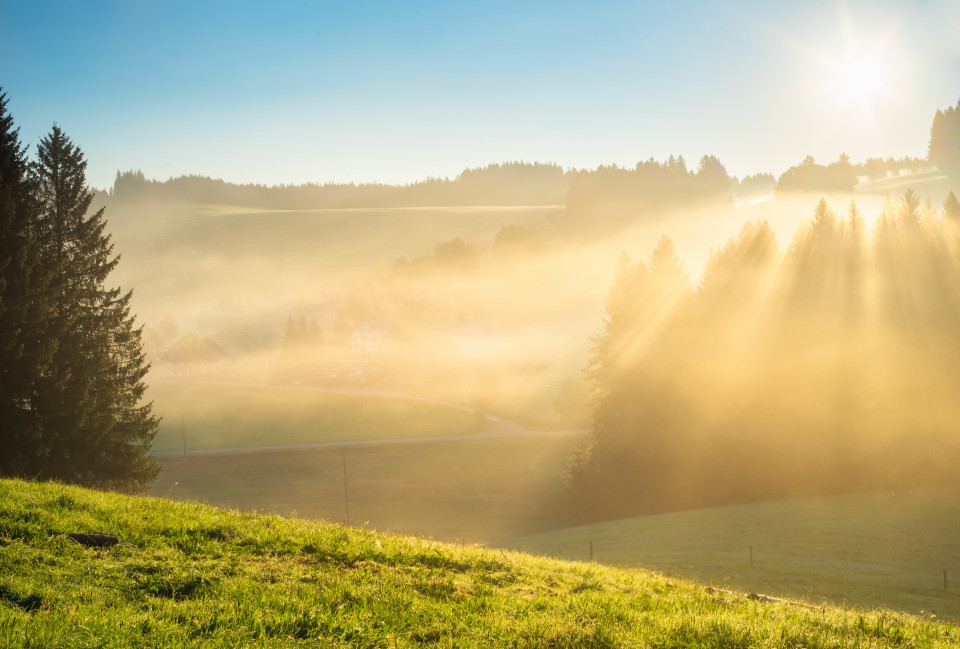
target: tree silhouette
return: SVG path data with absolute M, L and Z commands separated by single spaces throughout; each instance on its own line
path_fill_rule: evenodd
M 572 179 L 566 199 L 566 208 L 553 218 L 561 231 L 578 235 L 607 233 L 624 228 L 634 223 L 649 220 L 664 212 L 710 202 L 732 202 L 732 183 L 722 163 L 715 156 L 702 156 L 696 172 L 689 171 L 683 157 L 670 156 L 664 163 L 652 159 L 638 162 L 632 170 L 615 165 L 601 166 L 592 171 L 581 171 Z
M 438 243 L 434 248 L 433 259 L 437 269 L 467 274 L 475 272 L 480 264 L 475 248 L 459 237 Z
M 795 191 L 820 192 L 850 192 L 857 182 L 857 170 L 852 164 L 847 154 L 843 153 L 836 162 L 826 166 L 817 164 L 812 156 L 807 156 L 800 165 L 793 166 L 783 173 L 778 180 L 776 188 L 778 192 Z
M 960 172 L 960 101 L 956 107 L 949 107 L 944 110 L 937 110 L 932 122 L 928 147 L 928 159 L 935 164 L 943 172 L 953 174 Z
M 36 230 L 37 211 L 36 184 L 29 174 L 29 167 L 25 148 L 21 143 L 12 117 L 7 111 L 7 95 L 0 90 L 0 432 L 0 475 L 25 475 L 37 456 L 37 440 L 41 433 L 31 402 L 38 383 L 47 371 L 50 358 L 56 347 L 56 337 L 46 334 L 45 330 L 53 304 L 47 292 L 51 273 L 42 264 Z
M 544 249 L 543 240 L 537 227 L 533 225 L 506 224 L 502 226 L 495 235 L 493 245 L 494 254 L 501 263 L 509 263 L 527 256 L 539 253 Z
M 20 440 L 14 465 L 5 467 L 9 473 L 44 479 L 57 479 L 86 485 L 129 490 L 141 488 L 159 472 L 156 463 L 145 455 L 159 425 L 148 404 L 140 404 L 145 388 L 143 379 L 148 369 L 141 347 L 141 333 L 129 311 L 130 294 L 104 285 L 118 261 L 106 231 L 103 209 L 88 215 L 93 196 L 85 184 L 85 162 L 82 153 L 56 125 L 38 146 L 38 160 L 30 168 L 31 184 L 36 201 L 30 226 L 38 246 L 37 259 L 50 278 L 42 293 L 33 296 L 37 303 L 46 305 L 43 321 L 22 320 L 19 324 L 34 339 L 53 340 L 54 349 L 33 380 L 28 376 L 30 395 L 18 404 L 29 419 L 22 427 L 4 432 Z

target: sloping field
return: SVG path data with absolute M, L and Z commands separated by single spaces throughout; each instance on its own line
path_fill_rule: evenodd
M 764 601 L 642 571 L 535 558 L 518 553 L 441 544 L 416 538 L 391 536 L 326 524 L 259 515 L 243 515 L 201 506 L 119 496 L 57 485 L 0 480 L 0 645 L 7 647 L 417 647 L 718 647 L 953 647 L 960 643 L 960 629 L 949 624 L 885 611 L 861 612 Z M 115 534 L 120 543 L 106 548 L 86 547 L 66 535 L 73 532 Z
M 592 542 L 595 561 L 610 565 L 643 567 L 667 574 L 692 578 L 718 587 L 765 592 L 846 606 L 883 607 L 960 621 L 960 489 L 931 489 L 881 494 L 860 494 L 707 509 L 602 523 L 525 538 L 510 544 L 512 548 L 565 559 L 587 560 Z

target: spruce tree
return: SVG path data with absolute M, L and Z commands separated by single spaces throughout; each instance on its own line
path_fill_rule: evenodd
M 928 147 L 928 159 L 935 164 L 942 172 L 953 175 L 960 171 L 960 101 L 957 106 L 937 111 L 932 122 Z
M 943 214 L 946 219 L 953 223 L 957 223 L 960 222 L 960 202 L 954 192 L 950 191 L 944 201 L 943 206 Z
M 140 404 L 145 388 L 143 380 L 149 368 L 142 351 L 141 332 L 130 313 L 131 293 L 105 285 L 119 258 L 114 255 L 102 208 L 88 215 L 93 198 L 85 179 L 86 162 L 81 151 L 56 125 L 38 147 L 38 159 L 31 169 L 39 204 L 35 226 L 42 264 L 52 273 L 47 293 L 55 302 L 46 330 L 58 341 L 48 367 L 34 391 L 33 406 L 39 426 L 37 463 L 29 469 L 33 476 L 107 488 L 136 490 L 157 475 L 158 467 L 145 454 L 157 430 L 158 420 L 152 415 L 150 404 Z
M 36 386 L 44 372 L 55 345 L 54 339 L 46 335 L 45 326 L 49 301 L 44 298 L 50 273 L 41 266 L 35 227 L 36 209 L 35 186 L 30 177 L 25 147 L 21 145 L 12 117 L 7 111 L 7 98 L 0 88 L 0 475 L 29 475 L 39 456 L 37 444 L 39 429 L 32 402 Z

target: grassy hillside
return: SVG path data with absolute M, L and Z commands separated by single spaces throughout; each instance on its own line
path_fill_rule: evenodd
M 554 532 L 517 541 L 510 547 L 567 559 L 587 559 L 591 541 L 596 561 L 611 565 L 642 567 L 698 580 L 724 588 L 761 591 L 791 597 L 870 607 L 890 607 L 917 614 L 921 611 L 960 622 L 960 489 L 926 489 L 906 492 L 852 495 L 716 508 L 609 522 Z M 944 590 L 943 571 L 947 571 L 948 584 Z
M 269 647 L 304 646 L 397 647 L 424 646 L 605 647 L 634 646 L 665 647 L 952 647 L 960 643 L 960 629 L 949 624 L 882 611 L 868 612 L 814 609 L 777 602 L 764 602 L 641 571 L 534 558 L 516 553 L 452 546 L 416 538 L 396 537 L 326 524 L 230 512 L 160 500 L 136 499 L 50 484 L 0 481 L 0 645 L 7 647 Z M 119 535 L 121 543 L 110 549 L 89 549 L 64 536 L 71 532 L 104 532 Z

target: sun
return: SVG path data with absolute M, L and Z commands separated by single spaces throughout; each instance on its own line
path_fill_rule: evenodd
M 841 96 L 849 103 L 865 103 L 878 98 L 885 92 L 886 84 L 885 72 L 882 64 L 859 56 L 854 56 L 842 63 L 838 71 L 837 82 Z
M 855 52 L 848 52 L 846 55 L 831 62 L 830 75 L 827 91 L 831 96 L 831 102 L 842 112 L 852 112 L 865 116 L 875 111 L 878 103 L 882 102 L 889 94 L 891 84 L 889 64 L 876 55 L 870 56 Z

